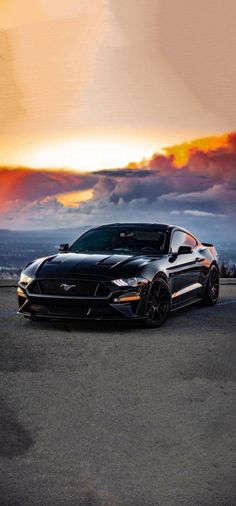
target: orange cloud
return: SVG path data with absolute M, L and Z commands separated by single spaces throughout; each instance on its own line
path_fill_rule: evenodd
M 174 166 L 178 168 L 185 166 L 188 162 L 191 156 L 194 152 L 199 151 L 206 153 L 210 151 L 214 151 L 218 150 L 222 148 L 228 148 L 229 144 L 229 134 L 225 134 L 221 136 L 211 136 L 194 140 L 190 142 L 185 142 L 181 144 L 169 147 L 165 147 L 164 150 L 168 157 L 174 156 Z
M 164 148 L 165 155 L 156 154 L 149 160 L 146 162 L 146 166 L 156 169 L 188 169 L 192 172 L 207 174 L 211 176 L 221 176 L 225 177 L 234 176 L 236 165 L 236 131 L 222 136 L 212 136 L 195 140 L 177 145 Z
M 27 168 L 13 168 L 9 169 L 5 168 L 0 168 L 0 209 L 4 208 L 7 202 L 18 201 L 30 202 L 35 200 L 39 200 L 48 196 L 66 194 L 69 192 L 76 191 L 81 192 L 89 190 L 97 180 L 96 176 L 66 171 L 54 170 L 50 171 L 42 170 L 34 170 Z

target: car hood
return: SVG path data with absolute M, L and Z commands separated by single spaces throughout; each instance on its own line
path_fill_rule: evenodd
M 144 266 L 158 258 L 144 255 L 107 254 L 99 253 L 65 253 L 37 260 L 28 266 L 24 271 L 26 273 L 30 276 L 35 276 L 38 278 L 65 276 L 69 275 L 71 277 L 81 275 L 101 277 L 113 279 L 117 276 L 132 276 L 137 274 Z

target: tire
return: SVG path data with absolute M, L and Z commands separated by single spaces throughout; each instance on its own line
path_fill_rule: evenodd
M 150 287 L 147 299 L 145 311 L 145 318 L 143 322 L 144 327 L 153 328 L 161 327 L 166 321 L 168 317 L 170 311 L 171 305 L 171 293 L 168 285 L 166 281 L 161 278 L 156 278 L 152 283 Z
M 219 292 L 219 272 L 216 266 L 212 265 L 210 269 L 210 270 L 206 287 L 202 301 L 203 306 L 212 306 L 216 304 L 218 300 Z

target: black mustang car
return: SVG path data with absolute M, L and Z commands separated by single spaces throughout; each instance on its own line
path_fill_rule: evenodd
M 71 319 L 140 320 L 148 327 L 159 327 L 165 322 L 170 311 L 200 301 L 206 305 L 213 305 L 217 302 L 219 291 L 219 273 L 216 250 L 213 245 L 201 242 L 193 235 L 183 228 L 161 224 L 135 224 L 118 223 L 94 228 L 85 233 L 71 245 L 63 244 L 59 247 L 59 254 L 35 260 L 26 266 L 21 275 L 18 288 L 19 314 L 35 319 Z

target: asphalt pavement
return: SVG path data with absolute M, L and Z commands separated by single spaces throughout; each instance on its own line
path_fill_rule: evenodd
M 16 297 L 14 288 L 1 286 L 0 292 L 0 506 L 9 506 L 236 506 L 236 409 L 235 405 L 236 381 L 235 351 L 236 327 L 236 284 L 221 286 L 220 300 L 216 307 L 206 308 L 197 305 L 173 313 L 163 328 L 146 330 L 118 323 L 60 322 L 31 322 L 16 315 Z

